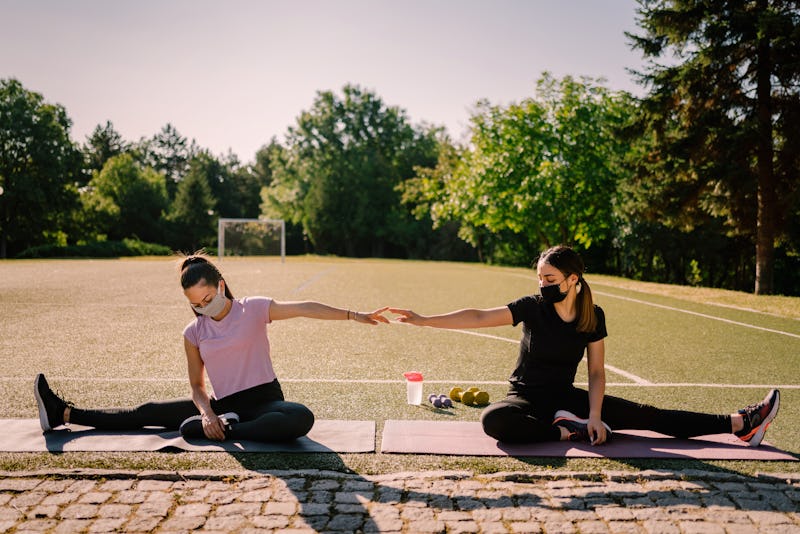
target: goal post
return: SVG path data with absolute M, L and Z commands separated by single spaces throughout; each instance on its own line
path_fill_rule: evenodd
M 230 256 L 237 255 L 280 255 L 281 262 L 285 262 L 285 246 L 286 240 L 285 221 L 280 219 L 218 218 L 218 255 L 221 260 L 226 254 Z

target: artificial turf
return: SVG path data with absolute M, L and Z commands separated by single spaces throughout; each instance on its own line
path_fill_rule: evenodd
M 45 372 L 51 383 L 79 407 L 129 406 L 155 399 L 185 397 L 189 394 L 181 332 L 193 316 L 179 287 L 175 261 L 159 258 L 127 260 L 33 260 L 0 262 L 0 375 L 0 417 L 36 417 L 31 385 L 36 372 Z M 728 413 L 762 398 L 768 385 L 785 385 L 781 412 L 766 436 L 770 442 L 800 457 L 800 387 L 797 376 L 800 347 L 800 298 L 762 297 L 727 291 L 646 284 L 608 276 L 586 276 L 607 317 L 606 361 L 608 393 L 664 407 Z M 480 330 L 491 337 L 396 324 L 369 327 L 350 322 L 297 319 L 268 325 L 274 364 L 288 399 L 306 403 L 319 418 L 370 419 L 378 422 L 378 439 L 385 419 L 477 420 L 481 409 L 460 405 L 446 412 L 406 405 L 402 371 L 419 370 L 426 376 L 425 393 L 446 393 L 451 386 L 481 385 L 495 399 L 502 397 L 518 351 L 519 326 Z M 525 269 L 439 262 L 290 257 L 285 264 L 274 258 L 226 258 L 219 264 L 235 296 L 264 295 L 280 300 L 314 300 L 349 309 L 370 310 L 383 306 L 408 307 L 426 315 L 467 307 L 496 307 L 536 290 L 535 272 Z M 374 472 L 439 468 L 466 468 L 482 472 L 555 468 L 586 470 L 660 468 L 707 468 L 740 471 L 800 471 L 800 463 L 574 460 L 539 458 L 460 458 L 410 455 L 252 455 L 147 453 L 125 454 L 70 453 L 57 455 L 0 453 L 0 469 L 125 466 L 142 469 L 315 467 Z M 581 365 L 576 381 L 586 382 L 585 365 Z

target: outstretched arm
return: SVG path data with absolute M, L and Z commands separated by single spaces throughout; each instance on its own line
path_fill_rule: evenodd
M 513 318 L 511 312 L 507 306 L 488 309 L 464 309 L 443 314 L 428 316 L 420 315 L 411 310 L 395 308 L 389 308 L 390 312 L 401 316 L 398 321 L 405 323 L 421 326 L 452 329 L 467 328 L 476 328 L 513 325 Z
M 389 308 L 381 308 L 371 312 L 362 312 L 329 306 L 321 303 L 310 301 L 283 302 L 273 301 L 270 307 L 270 319 L 274 321 L 299 317 L 303 317 L 326 320 L 354 320 L 360 323 L 376 325 L 380 322 L 387 323 L 390 321 L 381 315 Z

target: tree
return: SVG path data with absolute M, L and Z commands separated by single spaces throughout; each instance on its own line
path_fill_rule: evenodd
M 586 249 L 610 240 L 613 228 L 612 201 L 621 170 L 618 164 L 628 148 L 614 135 L 632 105 L 626 94 L 614 94 L 590 79 L 577 81 L 568 76 L 559 81 L 546 74 L 538 81 L 537 96 L 506 106 L 494 106 L 485 101 L 479 102 L 471 120 L 471 146 L 455 158 L 453 153 L 438 162 L 442 170 L 432 174 L 418 173 L 421 181 L 413 187 L 424 192 L 434 221 L 455 220 L 461 223 L 460 235 L 479 248 L 486 259 L 514 263 L 528 263 L 532 251 L 559 243 L 573 243 Z
M 127 237 L 136 237 L 144 241 L 161 243 L 165 240 L 161 221 L 168 202 L 164 175 L 148 167 L 143 167 L 135 161 L 131 154 L 126 153 L 110 158 L 99 173 L 95 173 L 84 194 L 84 205 L 87 211 L 95 214 L 93 219 L 99 233 L 105 233 L 109 239 L 121 239 Z
M 639 133 L 652 132 L 653 140 L 637 174 L 637 188 L 648 193 L 645 200 L 651 219 L 661 207 L 675 226 L 692 227 L 703 223 L 710 217 L 723 219 L 733 235 L 744 235 L 755 242 L 755 294 L 765 294 L 773 292 L 775 245 L 784 233 L 791 208 L 797 201 L 800 164 L 798 117 L 800 106 L 800 14 L 795 0 L 640 0 L 639 19 L 642 35 L 627 34 L 633 43 L 651 62 L 639 75 L 641 82 L 651 90 L 643 102 Z
M 100 171 L 108 160 L 129 150 L 129 145 L 115 129 L 111 122 L 107 121 L 103 126 L 97 125 L 91 135 L 87 136 L 87 140 L 83 150 L 86 161 L 86 170 L 91 178 L 92 173 Z
M 261 195 L 265 200 L 262 210 L 266 216 L 282 218 L 302 225 L 305 233 L 317 252 L 376 256 L 402 254 L 407 244 L 405 236 L 397 231 L 397 222 L 411 220 L 409 214 L 401 207 L 396 186 L 403 180 L 412 176 L 414 165 L 431 166 L 435 161 L 435 133 L 433 129 L 416 129 L 411 126 L 404 111 L 399 108 L 386 106 L 377 95 L 353 85 L 345 85 L 341 98 L 331 92 L 319 92 L 311 110 L 303 112 L 288 132 L 286 149 L 275 154 L 272 163 L 272 182 Z
M 193 172 L 204 173 L 212 195 L 215 200 L 216 211 L 219 217 L 234 218 L 258 218 L 260 211 L 260 192 L 262 185 L 260 177 L 253 172 L 250 167 L 241 165 L 236 155 L 230 152 L 223 158 L 214 157 L 207 151 L 201 151 L 190 161 L 190 168 Z
M 272 161 L 277 158 L 279 153 L 283 148 L 274 136 L 268 144 L 261 147 L 255 154 L 255 160 L 251 167 L 250 171 L 257 179 L 261 183 L 262 187 L 268 187 L 272 182 Z
M 214 224 L 218 217 L 215 211 L 215 200 L 208 182 L 207 173 L 208 158 L 201 155 L 190 162 L 188 173 L 178 185 L 176 195 L 171 207 L 168 217 L 172 231 L 171 244 L 174 248 L 188 252 L 195 251 L 208 246 L 215 242 L 216 237 Z
M 26 90 L 20 82 L 14 79 L 0 80 L 0 200 L 0 258 L 5 258 L 34 245 L 63 241 L 65 237 L 61 231 L 71 211 L 77 204 L 78 197 L 75 182 L 80 172 L 80 153 L 69 137 L 71 122 L 63 106 L 45 103 L 42 95 Z
M 168 123 L 151 139 L 142 139 L 136 149 L 139 160 L 143 165 L 151 167 L 164 174 L 167 179 L 167 189 L 170 199 L 174 198 L 177 186 L 188 170 L 188 161 L 199 151 L 193 139 L 191 143 L 186 138 L 182 136 L 172 124 Z

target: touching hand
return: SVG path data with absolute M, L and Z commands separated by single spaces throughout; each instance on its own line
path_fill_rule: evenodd
M 406 323 L 419 326 L 422 326 L 424 322 L 424 318 L 418 314 L 411 310 L 394 308 L 389 308 L 388 311 L 394 314 L 400 315 L 398 321 L 402 323 Z
M 376 325 L 380 322 L 383 323 L 388 324 L 389 320 L 385 317 L 382 314 L 388 310 L 388 307 L 384 307 L 376 310 L 370 313 L 356 312 L 352 312 L 355 314 L 353 316 L 355 321 L 358 322 L 367 324 Z

